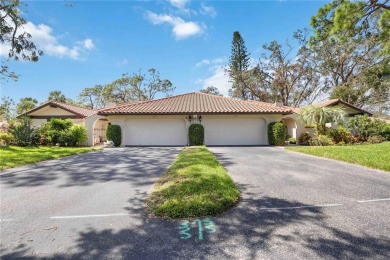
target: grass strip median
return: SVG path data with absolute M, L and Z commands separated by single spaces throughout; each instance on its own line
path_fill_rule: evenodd
M 195 218 L 216 215 L 224 212 L 238 203 L 240 194 L 233 181 L 226 171 L 217 160 L 213 154 L 204 146 L 197 146 L 193 147 L 185 147 L 164 175 L 161 176 L 146 201 L 146 206 L 148 211 L 152 216 L 173 219 Z

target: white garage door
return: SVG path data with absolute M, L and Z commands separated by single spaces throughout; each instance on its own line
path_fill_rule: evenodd
M 205 144 L 208 145 L 263 145 L 267 144 L 266 139 L 266 133 L 265 124 L 264 120 L 260 119 L 240 119 L 209 119 L 204 123 L 205 131 Z
M 187 133 L 185 123 L 185 121 L 180 119 L 134 119 L 126 121 L 125 138 L 125 145 L 134 146 L 183 146 L 187 144 Z

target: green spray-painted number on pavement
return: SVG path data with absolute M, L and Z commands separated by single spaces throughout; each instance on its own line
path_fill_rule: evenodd
M 190 223 L 189 221 L 185 221 L 181 223 L 180 228 L 181 239 L 187 239 L 191 238 L 191 234 L 187 232 L 190 231 Z
M 188 239 L 192 237 L 192 234 L 190 233 L 191 229 L 191 227 L 197 227 L 198 237 L 199 240 L 203 240 L 203 236 L 204 232 L 211 233 L 215 233 L 216 231 L 215 223 L 209 218 L 205 218 L 207 219 L 197 219 L 191 222 L 187 221 L 183 221 L 180 225 L 180 234 L 181 239 Z

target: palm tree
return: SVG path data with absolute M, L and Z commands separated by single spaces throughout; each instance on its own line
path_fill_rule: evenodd
M 342 108 L 337 106 L 333 107 L 320 107 L 311 105 L 306 107 L 302 109 L 301 115 L 301 119 L 303 120 L 306 125 L 315 127 L 316 135 L 323 134 L 325 130 L 325 124 L 331 122 L 343 123 L 346 113 Z

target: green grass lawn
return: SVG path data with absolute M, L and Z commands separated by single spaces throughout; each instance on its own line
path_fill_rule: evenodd
M 225 170 L 216 159 L 212 153 L 208 151 L 206 147 L 201 146 L 195 147 L 185 147 L 167 171 L 158 181 L 155 185 L 152 192 L 148 197 L 146 201 L 147 210 L 154 216 L 169 219 L 173 219 L 194 218 L 219 214 L 236 205 L 240 198 L 240 194 L 233 181 Z
M 10 146 L 8 147 L 0 147 L 0 170 L 24 165 L 46 160 L 48 160 L 62 157 L 72 155 L 88 152 L 96 150 L 96 148 L 88 147 L 18 147 Z
M 286 147 L 287 150 L 295 151 L 312 155 L 334 159 L 351 163 L 358 164 L 369 167 L 383 170 L 390 171 L 390 142 L 384 142 L 379 144 L 367 144 L 347 146 L 332 146 L 320 147 L 306 146 Z

